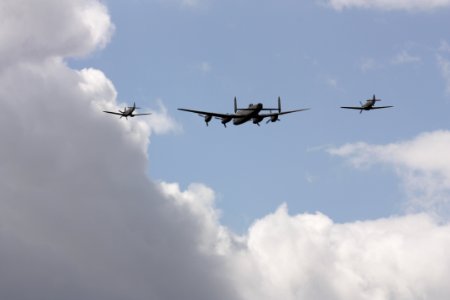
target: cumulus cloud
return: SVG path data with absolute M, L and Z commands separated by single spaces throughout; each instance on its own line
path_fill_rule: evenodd
M 39 1 L 39 8 L 35 1 L 1 1 L 0 14 L 8 19 L 1 31 L 18 33 L 0 46 L 4 57 L 0 64 L 0 99 L 2 106 L 0 122 L 0 167 L 0 298 L 13 300 L 92 299 L 185 299 L 189 300 L 214 299 L 406 299 L 417 298 L 446 299 L 448 294 L 450 230 L 448 225 L 436 223 L 429 215 L 421 214 L 337 225 L 321 213 L 290 216 L 285 206 L 255 222 L 244 236 L 237 236 L 219 223 L 220 214 L 214 206 L 214 191 L 201 184 L 193 184 L 183 191 L 177 183 L 155 182 L 147 178 L 148 159 L 146 150 L 152 133 L 163 133 L 178 128 L 161 103 L 151 117 L 124 121 L 102 113 L 103 109 L 116 109 L 125 104 L 117 103 L 115 86 L 101 71 L 93 69 L 75 70 L 69 68 L 63 59 L 73 55 L 85 55 L 104 45 L 112 31 L 107 10 L 100 2 L 93 0 Z M 33 20 L 33 26 L 13 27 L 21 20 Z M 49 37 L 57 26 L 59 35 L 68 39 Z M 98 32 L 97 22 L 107 25 Z M 65 17 L 53 16 L 59 9 Z M 25 40 L 31 48 L 21 49 Z
M 0 299 L 236 299 L 234 290 L 230 288 L 223 258 L 212 250 L 215 243 L 214 234 L 220 235 L 220 226 L 214 226 L 215 220 L 213 214 L 207 219 L 204 215 L 210 202 L 190 202 L 189 207 L 179 204 L 184 198 L 180 196 L 178 202 L 173 199 L 171 190 L 148 179 L 146 149 L 151 132 L 162 133 L 177 127 L 162 105 L 151 117 L 124 121 L 102 113 L 102 108 L 117 109 L 115 85 L 100 71 L 93 69 L 71 70 L 64 61 L 65 56 L 84 55 L 104 45 L 113 29 L 106 9 L 99 1 L 56 1 L 2 1 L 0 13 L 6 20 L 2 30 L 16 35 L 2 36 L 1 54 L 7 57 L 0 65 L 0 96 L 2 107 L 0 130 L 3 145 L 0 149 L 0 188 L 2 192 L 0 205 Z M 208 199 L 213 196 L 205 189 L 194 186 L 183 193 L 195 199 Z M 23 20 L 27 26 L 18 26 Z
M 2 0 L 0 4 L 0 18 L 2 22 L 0 29 L 0 67 L 13 62 L 32 60 L 38 61 L 49 57 L 62 56 L 83 56 L 98 48 L 104 47 L 109 40 L 114 29 L 107 11 L 106 7 L 99 2 L 90 0 L 68 1 L 46 0 L 39 1 L 19 0 Z
M 441 8 L 450 7 L 450 0 L 383 0 L 328 0 L 326 3 L 334 9 L 339 11 L 344 9 L 353 8 L 373 9 L 393 11 L 394 10 L 417 11 L 428 11 L 435 10 Z
M 422 134 L 411 140 L 384 145 L 371 145 L 362 142 L 344 145 L 338 148 L 330 149 L 329 152 L 334 155 L 345 157 L 356 167 L 369 166 L 373 164 L 383 163 L 393 167 L 403 180 L 407 192 L 410 197 L 411 203 L 415 208 L 430 210 L 438 212 L 443 209 L 448 214 L 448 206 L 450 197 L 450 159 L 447 157 L 450 150 L 450 131 L 436 131 Z
M 255 222 L 249 231 L 245 250 L 239 252 L 235 261 L 242 274 L 247 274 L 246 278 L 238 278 L 245 281 L 243 289 L 247 299 L 421 299 L 446 299 L 450 289 L 445 281 L 450 272 L 450 259 L 447 254 L 450 244 L 450 227 L 439 225 L 427 215 L 421 214 L 367 221 L 341 224 L 334 223 L 327 217 L 319 213 L 289 216 L 286 206 L 281 206 L 276 212 Z

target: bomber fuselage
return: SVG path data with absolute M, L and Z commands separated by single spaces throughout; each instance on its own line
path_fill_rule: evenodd
M 259 103 L 254 105 L 250 104 L 248 108 L 243 110 L 237 110 L 235 114 L 239 116 L 234 117 L 233 120 L 233 124 L 236 125 L 240 125 L 249 121 L 254 118 L 258 116 L 259 112 L 263 109 L 263 103 Z

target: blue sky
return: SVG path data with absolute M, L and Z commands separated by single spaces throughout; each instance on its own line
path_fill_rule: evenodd
M 339 222 L 375 218 L 404 213 L 405 193 L 394 170 L 381 166 L 357 171 L 345 161 L 327 153 L 329 148 L 360 141 L 375 144 L 382 144 L 409 139 L 421 132 L 447 128 L 450 103 L 445 81 L 438 63 L 438 57 L 449 58 L 449 53 L 443 49 L 450 36 L 450 10 L 412 11 L 352 8 L 339 11 L 315 1 L 200 1 L 189 4 L 175 1 L 112 1 L 105 1 L 116 29 L 111 42 L 105 49 L 86 58 L 71 60 L 70 64 L 76 68 L 93 67 L 100 69 L 113 81 L 118 93 L 118 100 L 130 103 L 134 101 L 145 107 L 156 108 L 158 98 L 182 127 L 180 132 L 153 138 L 149 150 L 150 162 L 149 173 L 152 178 L 172 182 L 178 182 L 185 187 L 193 182 L 200 182 L 212 187 L 217 194 L 217 206 L 222 212 L 222 222 L 238 232 L 244 231 L 254 220 L 267 214 L 285 202 L 292 213 L 321 211 Z M 179 112 L 175 108 L 182 107 L 221 112 L 231 112 L 234 95 L 242 106 L 261 101 L 266 106 L 276 105 L 277 95 L 282 97 L 284 109 L 310 107 L 309 111 L 283 117 L 281 122 L 257 127 L 251 124 L 224 129 L 219 122 L 212 122 L 207 129 L 202 119 L 193 114 Z M 356 104 L 374 94 L 383 99 L 383 105 L 395 105 L 393 109 L 363 113 L 340 110 L 339 106 Z

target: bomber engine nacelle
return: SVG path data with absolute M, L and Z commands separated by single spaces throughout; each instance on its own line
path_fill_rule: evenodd
M 259 126 L 259 124 L 264 118 L 260 116 L 256 117 L 253 117 L 253 124 L 255 124 Z
M 232 119 L 232 118 L 230 115 L 229 117 L 225 117 L 221 118 L 221 122 L 224 126 L 225 128 L 226 126 L 226 124 L 230 122 Z
M 280 121 L 278 116 L 280 115 L 272 115 L 268 121 L 267 122 L 267 123 L 272 122 Z
M 205 115 L 204 118 L 204 120 L 207 126 L 208 126 L 208 123 L 212 120 L 212 116 L 210 115 Z

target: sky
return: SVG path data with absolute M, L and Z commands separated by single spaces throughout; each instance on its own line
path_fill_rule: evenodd
M 0 4 L 0 99 L 1 103 L 0 191 L 0 299 L 11 299 L 303 299 L 448 299 L 450 268 L 450 158 L 450 135 L 447 112 L 450 108 L 450 1 L 400 0 L 235 1 L 195 0 L 63 0 L 3 0 Z M 232 112 L 235 95 L 241 107 L 258 102 L 274 107 L 279 95 L 284 109 L 311 108 L 307 111 L 284 116 L 280 123 L 223 127 L 216 119 L 207 128 L 200 117 L 176 110 L 180 107 L 219 112 Z M 358 104 L 374 94 L 395 108 L 359 113 L 338 108 Z M 152 116 L 125 120 L 101 111 L 120 109 L 135 102 Z

